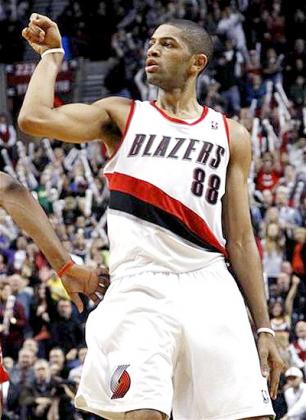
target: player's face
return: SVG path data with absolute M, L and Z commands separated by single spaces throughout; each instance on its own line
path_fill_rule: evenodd
M 181 34 L 181 30 L 173 26 L 164 24 L 158 27 L 152 36 L 149 43 L 149 47 L 147 52 L 146 65 L 145 69 L 147 77 L 149 83 L 166 90 L 170 90 L 183 87 L 190 76 L 193 62 L 193 56 L 190 52 L 186 43 L 182 38 Z

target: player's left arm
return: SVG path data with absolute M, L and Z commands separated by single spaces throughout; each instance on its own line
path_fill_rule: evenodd
M 0 172 L 0 207 L 3 207 L 12 218 L 19 228 L 23 229 L 33 240 L 45 256 L 53 269 L 57 271 L 72 259 L 60 241 L 43 210 L 26 188 L 7 174 Z M 104 294 L 108 283 L 108 276 L 105 269 L 97 270 L 84 266 L 74 264 L 61 278 L 64 286 L 70 297 L 77 306 L 80 311 L 84 307 L 78 293 L 83 293 L 95 302 L 100 300 L 96 293 Z
M 224 232 L 227 242 L 227 250 L 232 268 L 241 287 L 257 329 L 262 327 L 271 328 L 265 294 L 261 263 L 254 236 L 251 223 L 248 193 L 248 177 L 251 161 L 251 140 L 249 134 L 245 128 L 233 120 L 228 120 L 230 140 L 230 159 L 227 172 L 226 191 L 223 200 L 223 220 Z M 278 352 L 274 338 L 270 333 L 260 333 L 258 340 L 258 349 L 263 376 L 268 376 L 270 370 L 270 391 L 272 399 L 276 397 L 279 379 L 284 364 Z

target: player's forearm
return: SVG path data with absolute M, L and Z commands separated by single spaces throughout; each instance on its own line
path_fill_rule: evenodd
M 252 234 L 249 237 L 237 243 L 228 244 L 227 249 L 232 267 L 238 282 L 241 287 L 256 326 L 256 328 L 266 327 L 270 328 L 270 323 L 265 295 L 263 278 L 262 273 L 261 263 L 255 241 Z
M 31 78 L 20 112 L 18 119 L 18 124 L 23 131 L 34 136 L 44 136 L 45 134 L 44 128 L 46 124 L 49 124 L 52 117 L 52 110 L 54 103 L 54 94 L 56 78 L 63 59 L 63 54 L 59 53 L 53 53 L 45 56 L 38 64 Z
M 57 237 L 47 217 L 42 209 L 32 196 L 30 192 L 25 189 L 22 185 L 4 174 L 0 174 L 0 204 L 9 214 L 17 225 L 27 233 L 33 240 L 44 254 L 53 269 L 57 270 L 65 264 L 70 258 L 69 254 L 62 245 L 60 241 Z

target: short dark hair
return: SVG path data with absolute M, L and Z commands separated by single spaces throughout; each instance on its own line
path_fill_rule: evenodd
M 205 54 L 208 60 L 208 64 L 211 60 L 213 55 L 213 43 L 211 37 L 205 29 L 197 23 L 190 20 L 182 19 L 174 19 L 164 23 L 164 24 L 173 26 L 181 30 L 182 30 L 184 39 L 187 43 L 190 50 L 192 54 Z

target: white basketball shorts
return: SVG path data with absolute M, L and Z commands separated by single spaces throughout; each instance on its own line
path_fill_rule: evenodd
M 236 420 L 250 417 L 274 415 L 265 379 L 261 374 L 256 347 L 242 296 L 233 278 L 227 269 L 224 262 L 220 261 L 202 270 L 180 274 L 148 272 L 115 280 L 111 285 L 103 301 L 89 316 L 86 328 L 88 351 L 84 365 L 80 384 L 75 401 L 77 407 L 112 420 L 122 420 L 125 412 L 140 409 L 151 409 L 161 411 L 169 416 L 172 410 L 174 420 Z

